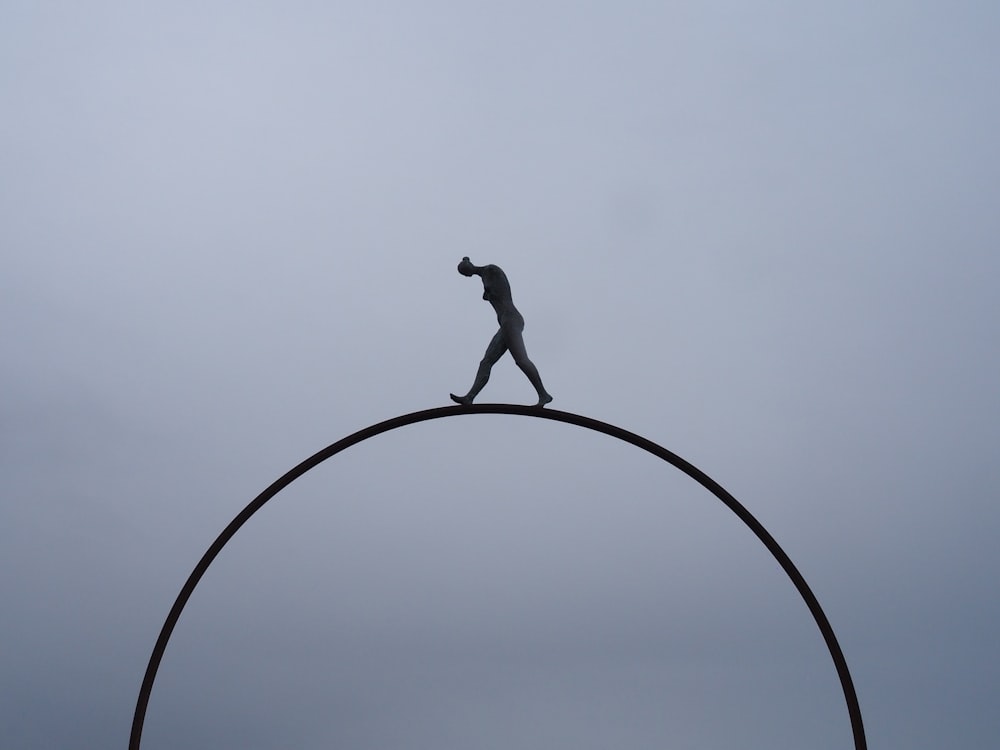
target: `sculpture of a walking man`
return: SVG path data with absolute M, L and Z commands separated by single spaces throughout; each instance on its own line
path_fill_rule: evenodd
M 452 400 L 461 405 L 471 404 L 487 382 L 493 365 L 509 350 L 519 369 L 525 373 L 538 395 L 537 406 L 541 407 L 553 400 L 544 388 L 537 369 L 528 357 L 523 340 L 524 319 L 513 304 L 510 286 L 505 273 L 497 265 L 475 266 L 467 256 L 458 264 L 458 271 L 467 278 L 476 275 L 481 277 L 484 288 L 483 299 L 491 303 L 497 315 L 499 329 L 490 342 L 478 369 L 474 383 L 465 396 L 450 395 Z

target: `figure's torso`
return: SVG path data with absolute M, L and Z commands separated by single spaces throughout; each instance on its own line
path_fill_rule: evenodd
M 504 272 L 497 266 L 491 264 L 482 268 L 481 273 L 484 289 L 483 299 L 491 303 L 497 315 L 498 321 L 502 326 L 506 318 L 511 317 L 521 320 L 523 326 L 523 320 L 513 303 L 510 285 Z

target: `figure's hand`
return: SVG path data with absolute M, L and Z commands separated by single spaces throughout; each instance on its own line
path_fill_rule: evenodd
M 467 277 L 473 275 L 475 267 L 466 255 L 458 265 L 457 269 L 459 273 Z

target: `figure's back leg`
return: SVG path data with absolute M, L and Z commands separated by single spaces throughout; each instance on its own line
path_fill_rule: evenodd
M 453 401 L 460 404 L 471 404 L 488 381 L 492 367 L 507 351 L 507 344 L 502 331 L 498 331 L 492 338 L 480 363 L 473 386 L 465 396 L 450 395 Z
M 506 333 L 506 343 L 518 367 L 525 373 L 538 395 L 538 406 L 543 406 L 553 400 L 552 396 L 545 390 L 536 366 L 532 363 L 527 354 L 522 332 L 520 328 L 511 327 Z

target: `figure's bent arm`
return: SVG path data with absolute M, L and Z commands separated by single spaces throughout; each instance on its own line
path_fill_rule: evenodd
M 480 276 L 483 281 L 484 286 L 483 299 L 491 302 L 490 285 L 488 279 L 487 273 L 489 266 L 476 266 L 470 261 L 468 256 L 464 256 L 457 268 L 460 273 L 468 278 L 474 275 Z
M 474 265 L 466 255 L 458 265 L 458 271 L 463 275 L 469 277 L 476 274 L 481 277 L 484 287 L 483 299 L 495 305 L 509 305 L 512 301 L 510 287 L 505 274 L 498 266 L 492 264 L 481 266 Z M 499 314 L 501 309 L 497 308 Z

